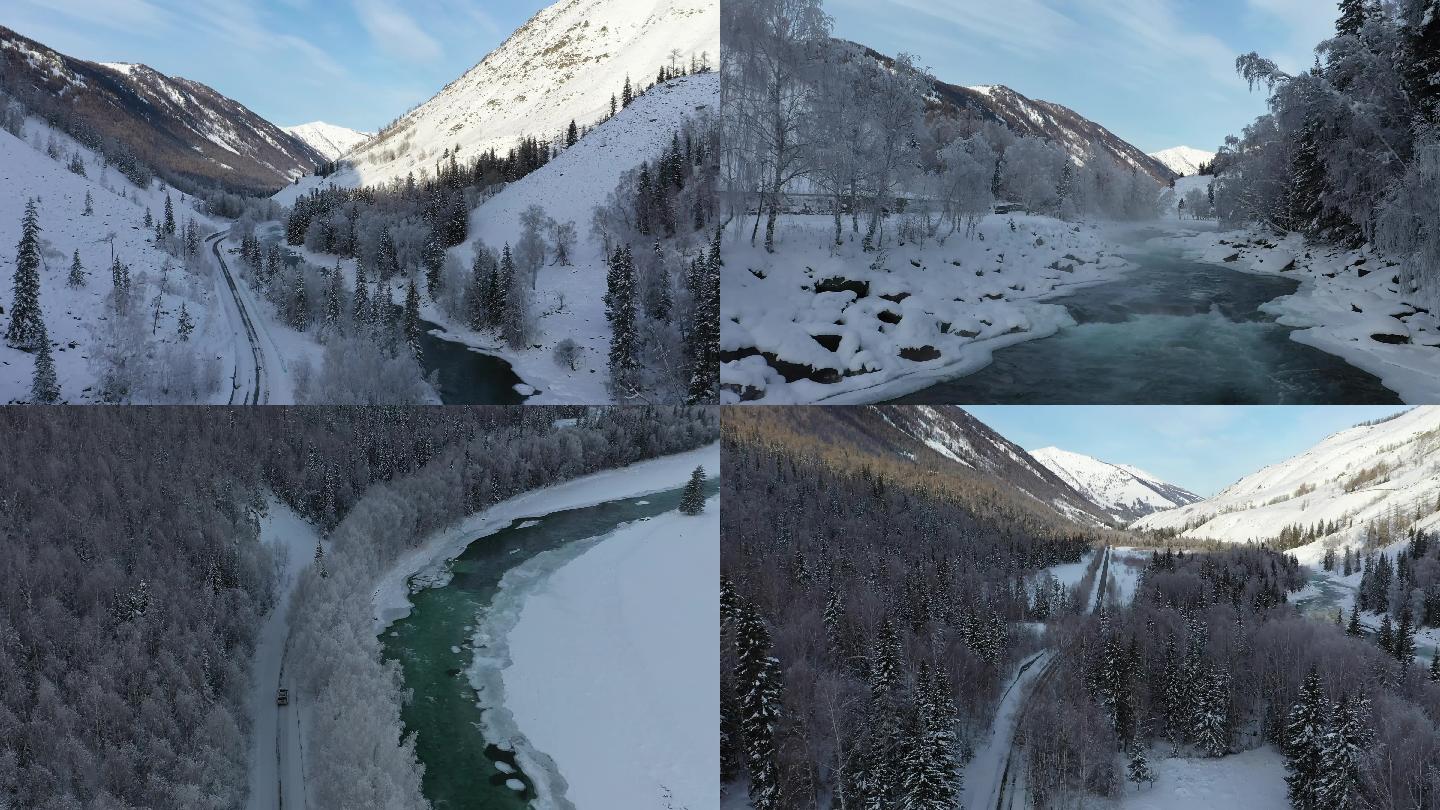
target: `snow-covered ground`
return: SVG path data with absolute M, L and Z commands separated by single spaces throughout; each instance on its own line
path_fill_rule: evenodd
M 772 255 L 749 243 L 749 224 L 742 239 L 727 230 L 722 278 L 722 402 L 751 400 L 766 404 L 824 401 L 833 404 L 880 401 L 925 387 L 940 379 L 970 373 L 988 364 L 995 349 L 1050 335 L 1073 321 L 1062 306 L 1041 302 L 1082 285 L 1108 281 L 1129 265 L 1096 226 L 1016 213 L 986 216 L 973 240 L 958 231 L 941 245 L 929 240 L 922 246 L 889 244 L 883 252 L 865 254 L 846 221 L 844 246 L 833 248 L 833 220 L 827 215 L 784 214 L 777 228 L 778 251 Z
M 1157 779 L 1154 783 L 1139 790 L 1127 783 L 1126 791 L 1116 806 L 1122 810 L 1213 810 L 1217 808 L 1243 808 L 1247 810 L 1287 810 L 1291 807 L 1288 798 L 1283 756 L 1269 745 L 1219 758 L 1166 758 L 1151 761 Z
M 1079 562 L 1067 563 L 1051 566 L 1045 569 L 1055 579 L 1068 588 L 1073 588 L 1085 575 L 1093 559 L 1096 552 L 1092 550 L 1085 553 Z
M 1160 161 L 1173 171 L 1183 175 L 1192 176 L 1197 174 L 1201 163 L 1213 161 L 1215 153 L 1183 145 L 1172 147 L 1148 155 Z
M 301 572 L 313 558 L 318 539 L 314 528 L 285 505 L 272 497 L 260 526 L 260 540 L 274 551 L 277 575 L 277 601 L 262 626 L 251 663 L 251 741 L 247 810 L 303 809 L 306 803 L 301 743 L 301 691 L 285 678 L 284 661 L 290 628 L 288 619 L 290 596 Z M 277 705 L 277 688 L 290 689 L 290 704 L 284 708 Z
M 1292 339 L 1340 357 L 1347 362 L 1373 374 L 1408 403 L 1440 402 L 1440 318 L 1417 305 L 1409 295 L 1400 291 L 1396 265 L 1367 249 L 1351 250 L 1311 243 L 1295 233 L 1280 239 L 1250 231 L 1200 232 L 1171 238 L 1192 258 L 1228 266 L 1239 271 L 1283 276 L 1301 282 L 1298 291 L 1261 306 L 1262 311 L 1275 315 L 1280 324 L 1294 328 Z
M 281 128 L 286 132 L 298 138 L 329 160 L 334 160 L 373 137 L 375 133 L 363 132 L 332 124 L 318 121 L 305 124 Z
M 1338 432 L 1297 456 L 1261 469 L 1203 501 L 1143 517 L 1131 525 L 1135 529 L 1183 528 L 1185 537 L 1240 542 L 1275 538 L 1287 526 L 1334 522 L 1342 527 L 1336 534 L 1295 552 L 1307 564 L 1318 561 L 1325 545 L 1351 544 L 1358 549 L 1368 521 L 1397 513 L 1414 515 L 1417 505 L 1433 506 L 1440 491 L 1440 406 L 1421 406 L 1380 424 L 1359 426 Z M 1440 515 L 1429 514 L 1420 525 L 1433 526 L 1440 522 Z
M 391 565 L 378 581 L 372 599 L 376 633 L 381 632 L 392 622 L 408 615 L 412 605 L 409 598 L 411 576 L 425 572 L 441 569 L 476 539 L 500 530 L 517 518 L 588 506 L 622 498 L 638 497 L 670 489 L 683 483 L 696 466 L 703 465 L 710 477 L 719 475 L 719 443 L 690 451 L 643 461 L 621 468 L 603 471 L 518 495 L 462 520 L 453 527 L 433 534 Z
M 12 250 L 20 239 L 21 221 L 27 200 L 37 199 L 42 249 L 40 304 L 50 340 L 63 401 L 78 404 L 98 401 L 97 366 L 94 360 L 102 343 L 114 340 L 111 272 L 112 254 L 131 267 L 136 332 L 127 336 L 135 361 L 145 360 L 173 369 L 180 362 L 192 363 L 193 379 L 210 381 L 200 401 L 226 403 L 237 342 L 224 311 L 219 276 L 211 271 L 191 275 L 182 264 L 150 243 L 153 233 L 142 226 L 147 207 L 156 218 L 163 216 L 166 192 L 157 181 L 140 189 L 113 169 L 107 169 L 99 156 L 32 118 L 26 121 L 24 140 L 0 130 L 0 244 L 4 252 L 0 264 L 0 324 L 8 324 L 14 263 Z M 35 357 L 0 344 L 0 402 L 29 401 Z M 175 189 L 169 190 L 178 226 L 193 218 L 205 234 L 222 226 L 193 210 L 193 199 Z M 194 401 L 177 393 L 170 396 L 156 389 L 166 381 L 157 379 L 137 398 L 141 401 Z M 72 289 L 65 283 L 76 251 L 86 271 L 86 286 Z M 182 302 L 195 325 L 188 344 L 177 340 L 176 326 Z M 69 172 L 67 162 L 78 152 L 87 176 Z M 44 151 L 53 137 L 62 155 L 53 160 Z M 153 317 L 153 299 L 161 294 L 161 316 L 157 325 Z M 93 215 L 82 216 L 87 191 L 92 199 Z
M 1133 599 L 1139 582 L 1140 574 L 1149 563 L 1149 552 L 1125 547 L 1113 547 L 1111 553 L 1107 579 L 1107 593 L 1113 588 L 1115 601 L 1121 605 L 1128 605 Z
M 713 497 L 700 517 L 673 512 L 627 525 L 605 537 L 539 555 L 506 575 L 489 622 L 514 623 L 506 635 L 510 665 L 503 670 L 504 704 L 529 743 L 552 758 L 568 786 L 564 797 L 579 810 L 681 807 L 697 810 L 718 806 L 719 760 L 714 721 L 718 715 L 719 661 L 712 630 L 718 626 L 719 500 Z

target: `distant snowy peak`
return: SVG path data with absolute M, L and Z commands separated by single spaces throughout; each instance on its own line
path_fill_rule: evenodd
M 612 97 L 619 99 L 627 77 L 634 88 L 643 88 L 654 82 L 661 68 L 689 68 L 693 61 L 719 67 L 719 4 L 711 0 L 560 0 L 537 14 L 473 68 L 346 158 L 353 168 L 341 181 L 368 185 L 430 172 L 444 151 L 458 149 L 463 160 L 493 148 L 503 153 L 524 136 L 558 139 L 573 119 L 582 128 L 608 116 Z
M 1159 161 L 1178 174 L 1192 176 L 1198 174 L 1200 165 L 1214 160 L 1215 153 L 1187 146 L 1178 146 L 1148 154 L 1151 157 Z
M 1440 524 L 1440 406 L 1423 406 L 1378 423 L 1362 425 L 1333 434 L 1305 452 L 1252 473 L 1211 498 L 1139 519 L 1132 528 L 1182 530 L 1185 536 L 1235 542 L 1276 539 L 1286 527 L 1301 526 L 1308 530 L 1318 525 L 1336 529 L 1320 543 L 1355 543 L 1364 537 L 1371 521 L 1394 521 L 1397 515 L 1432 529 Z
M 313 170 L 323 159 L 319 153 L 236 101 L 199 82 L 165 75 L 145 65 L 119 62 L 101 64 L 69 57 L 0 25 L 0 88 L 18 89 L 37 115 L 61 113 L 99 138 L 114 138 L 161 174 L 247 192 L 272 191 Z
M 1179 486 L 1166 482 L 1133 466 L 1109 463 L 1089 456 L 1048 446 L 1029 454 L 1064 480 L 1098 507 L 1122 523 L 1128 523 L 1145 515 L 1202 500 L 1199 496 Z
M 286 132 L 299 139 L 329 160 L 334 160 L 373 137 L 374 133 L 363 132 L 319 121 L 281 128 Z

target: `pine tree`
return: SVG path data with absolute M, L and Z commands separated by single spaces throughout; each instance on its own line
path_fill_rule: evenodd
M 687 515 L 697 515 L 703 512 L 705 505 L 704 483 L 706 479 L 703 466 L 696 466 L 683 492 L 679 507 L 680 512 Z
M 877 694 L 887 692 L 899 684 L 900 675 L 901 643 L 892 620 L 887 616 L 882 623 L 871 659 L 871 685 L 872 693 Z
M 750 779 L 749 799 L 753 810 L 777 810 L 781 805 L 777 750 L 775 736 L 781 708 L 781 674 L 778 660 L 772 656 L 770 633 L 754 606 L 743 602 L 740 606 L 735 635 L 737 658 L 735 669 L 736 687 L 740 697 L 741 727 L 746 765 Z
M 1327 810 L 1352 810 L 1357 807 L 1362 762 L 1366 735 L 1363 729 L 1363 721 L 1347 696 L 1343 696 L 1335 706 L 1329 731 L 1324 735 L 1321 746 L 1321 769 L 1315 792 L 1317 807 Z
M 621 107 L 628 107 L 631 103 L 633 99 L 631 83 L 628 74 L 625 78 L 621 96 Z
M 1382 618 L 1381 626 L 1377 635 L 1377 642 L 1381 649 L 1387 653 L 1393 655 L 1395 651 L 1394 642 L 1394 632 L 1390 617 L 1387 612 Z
M 147 207 L 143 223 L 146 230 L 152 229 L 154 225 L 154 219 L 151 210 Z M 248 236 L 245 238 L 253 238 L 253 236 L 246 235 Z
M 33 375 L 31 393 L 33 402 L 37 404 L 54 404 L 60 400 L 60 390 L 51 353 L 50 343 L 42 325 L 41 341 L 37 352 Z
M 82 212 L 82 216 L 93 216 L 94 213 L 93 208 L 93 199 L 90 191 L 87 189 L 84 201 L 84 207 Z
M 1320 810 L 1324 807 L 1319 801 L 1319 786 L 1325 764 L 1322 753 L 1326 722 L 1323 686 L 1317 669 L 1313 664 L 1303 683 L 1298 702 L 1291 709 L 1286 728 L 1286 758 L 1288 793 L 1293 807 L 1297 810 Z
M 86 272 L 78 254 L 78 249 L 73 253 L 73 260 L 67 278 L 67 286 L 74 288 L 84 287 L 86 283 L 85 278 Z
M 362 262 L 357 262 L 356 271 L 355 290 L 352 313 L 354 322 L 358 326 L 367 322 L 370 316 L 370 303 L 368 297 L 368 285 L 365 275 L 364 267 Z
M 1398 624 L 1395 634 L 1392 653 L 1396 660 L 1404 666 L 1408 666 L 1414 661 L 1415 649 L 1413 621 L 1409 607 L 1402 607 Z
M 607 312 L 612 328 L 609 362 L 612 389 L 618 398 L 631 396 L 638 386 L 637 380 L 639 343 L 636 321 L 633 257 L 627 246 L 617 251 L 617 256 L 612 262 L 611 285 L 606 294 Z
M 575 145 L 578 140 L 578 132 L 575 120 L 573 118 L 568 127 L 566 137 L 566 144 L 567 148 Z
M 167 192 L 165 203 L 163 225 L 164 232 L 166 236 L 174 236 L 177 230 L 175 221 L 172 201 L 170 196 Z
M 1340 14 L 1336 23 L 1337 34 L 1344 36 L 1354 36 L 1358 35 L 1366 20 L 1367 12 L 1367 3 L 1371 0 L 1339 0 Z
M 404 308 L 403 321 L 404 334 L 408 345 L 412 353 L 418 358 L 421 350 L 420 341 L 419 293 L 413 278 L 410 278 L 408 285 Z
M 1217 667 L 1211 671 L 1200 686 L 1201 698 L 1198 704 L 1195 728 L 1195 742 L 1211 757 L 1223 756 L 1229 750 L 1229 675 Z
M 1436 651 L 1432 656 L 1428 674 L 1429 680 L 1434 681 L 1440 681 L 1440 651 Z
M 1127 776 L 1130 781 L 1139 784 L 1147 784 L 1155 781 L 1156 777 L 1149 763 L 1145 745 L 1137 739 L 1131 746 L 1129 760 L 1127 768 Z
M 39 241 L 40 227 L 38 223 L 38 211 L 34 200 L 29 200 L 26 205 L 22 221 L 22 234 L 16 250 L 16 269 L 13 282 L 13 295 L 9 325 L 5 337 L 6 342 L 13 347 L 25 351 L 37 350 L 45 339 L 46 331 L 39 303 L 39 270 L 41 259 Z
M 1358 604 L 1352 606 L 1352 610 L 1346 628 L 1347 635 L 1354 637 L 1359 637 L 1362 633 L 1362 629 L 1358 617 Z
M 306 331 L 309 325 L 309 313 L 308 300 L 303 269 L 304 265 L 296 269 L 291 297 L 291 324 L 300 332 Z
M 335 267 L 331 270 L 326 292 L 325 313 L 325 323 L 332 327 L 338 327 L 343 310 L 344 284 L 342 267 L 338 258 Z
M 186 302 L 182 301 L 181 309 L 178 316 L 177 325 L 177 335 L 182 342 L 188 342 L 191 334 L 194 328 L 193 320 L 189 314 Z

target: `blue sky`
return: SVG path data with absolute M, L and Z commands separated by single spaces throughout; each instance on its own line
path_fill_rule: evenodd
M 1062 104 L 1095 121 L 1149 153 L 1180 144 L 1214 151 L 1226 134 L 1234 134 L 1265 110 L 1263 96 L 1250 93 L 1232 69 L 1235 56 L 1255 49 L 1293 73 L 1313 64 L 1313 46 L 1331 33 L 1338 14 L 1336 0 L 825 0 L 826 11 L 833 16 L 835 36 L 858 41 L 888 55 L 907 51 L 942 80 L 959 85 L 1002 84 L 1028 96 Z
M 474 65 L 548 2 L 541 0 L 5 0 L 0 3 L 0 23 L 70 56 L 96 61 L 144 63 L 161 72 L 200 81 L 237 100 L 282 127 L 317 120 L 363 130 L 375 130 L 419 104 Z
M 964 406 L 967 411 L 1028 451 L 1051 445 L 1113 463 L 1129 464 L 1206 497 L 1264 466 L 1296 455 L 1333 433 L 1359 423 L 1406 410 L 1401 406 Z

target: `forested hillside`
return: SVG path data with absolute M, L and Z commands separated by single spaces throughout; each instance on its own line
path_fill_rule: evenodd
M 1038 506 L 981 473 L 940 472 L 871 445 L 832 408 L 728 411 L 723 435 L 721 768 L 727 790 L 746 791 L 754 808 L 849 807 L 953 807 L 960 787 L 957 770 L 987 730 L 1004 681 L 1022 656 L 1039 648 L 1038 637 L 1020 622 L 1087 607 L 1090 579 L 1072 592 L 1049 578 L 1030 579 L 1044 566 L 1078 562 L 1098 535 Z
M 0 581 L 0 805 L 39 808 L 234 808 L 246 791 L 246 669 L 261 620 L 274 601 L 275 566 L 256 534 L 268 491 L 331 537 L 325 577 L 315 576 L 300 600 L 309 634 L 297 649 L 313 651 L 311 679 L 327 688 L 326 717 L 307 751 L 312 807 L 420 807 L 414 757 L 398 735 L 399 692 L 376 652 L 361 578 L 426 527 L 438 526 L 509 495 L 583 473 L 714 441 L 715 412 L 703 409 L 584 410 L 571 408 L 299 409 L 11 409 L 0 411 L 0 536 L 4 538 L 5 576 Z

